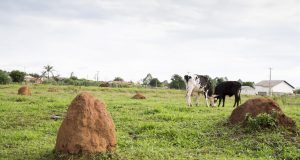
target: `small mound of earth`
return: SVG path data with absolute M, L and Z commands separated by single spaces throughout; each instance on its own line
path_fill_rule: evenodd
M 28 86 L 21 86 L 23 87 L 19 88 L 18 93 L 20 95 L 31 95 L 31 92 Z
M 140 93 L 136 93 L 132 98 L 133 99 L 146 99 L 146 97 Z
M 110 113 L 106 109 L 106 105 L 102 102 L 94 98 L 93 96 L 86 92 L 82 92 L 73 100 L 68 109 L 67 114 L 62 123 L 59 129 L 57 136 L 55 150 L 56 152 L 61 153 L 79 154 L 82 153 L 102 153 L 107 151 L 111 151 L 115 150 L 117 143 L 115 126 L 112 119 Z
M 51 87 L 49 89 L 48 87 L 48 92 L 59 92 L 59 88 Z
M 271 114 L 271 115 L 275 113 L 278 124 L 286 128 L 291 128 L 291 129 L 296 127 L 295 121 L 285 115 L 280 108 L 278 104 L 274 101 L 270 99 L 264 98 L 254 98 L 256 99 L 252 99 L 248 100 L 243 104 L 234 109 L 229 119 L 230 123 L 233 124 L 243 124 L 246 118 L 246 114 L 249 114 L 253 117 L 255 117 L 259 114 L 264 113 Z

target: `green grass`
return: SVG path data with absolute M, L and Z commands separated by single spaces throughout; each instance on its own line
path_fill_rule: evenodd
M 68 157 L 68 159 L 181 159 L 293 159 L 300 159 L 300 126 L 300 97 L 273 97 L 281 106 L 286 115 L 290 117 L 296 121 L 298 134 L 289 132 L 283 129 L 269 130 L 265 130 L 257 132 L 247 132 L 242 128 L 227 125 L 227 120 L 233 109 L 233 98 L 227 98 L 225 107 L 220 107 L 210 108 L 205 106 L 203 96 L 200 102 L 202 106 L 198 107 L 187 108 L 185 101 L 185 91 L 156 89 L 116 88 L 83 87 L 65 86 L 55 86 L 59 88 L 59 92 L 48 92 L 48 88 L 53 86 L 43 85 L 31 85 L 32 96 L 21 96 L 17 95 L 17 89 L 21 86 L 15 85 L 0 86 L 0 159 L 62 159 Z M 49 117 L 54 114 L 65 116 L 68 106 L 72 100 L 80 90 L 89 91 L 93 95 L 106 103 L 115 123 L 117 132 L 118 146 L 115 153 L 109 153 L 102 155 L 92 155 L 74 156 L 70 157 L 62 155 L 56 155 L 53 151 L 55 145 L 56 135 L 62 120 L 54 121 Z M 141 92 L 148 98 L 145 100 L 135 100 L 130 98 L 138 91 Z M 253 97 L 249 96 L 242 96 L 242 102 Z

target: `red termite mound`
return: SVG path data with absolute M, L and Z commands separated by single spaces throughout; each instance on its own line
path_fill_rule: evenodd
M 276 117 L 275 117 L 279 125 L 283 126 L 287 128 L 295 128 L 296 125 L 294 121 L 290 118 L 285 115 L 282 111 L 278 104 L 274 101 L 270 99 L 264 98 L 254 98 L 256 99 L 252 99 L 248 100 L 243 104 L 234 109 L 229 119 L 230 123 L 233 124 L 239 124 L 244 123 L 244 122 L 246 118 L 246 114 L 250 114 L 252 117 L 256 117 L 257 115 L 262 113 L 273 114 L 275 113 Z
M 82 153 L 102 153 L 108 151 L 113 151 L 116 147 L 117 143 L 116 136 L 115 126 L 112 119 L 110 113 L 106 109 L 106 105 L 102 102 L 94 98 L 93 96 L 86 92 L 82 92 L 73 100 L 68 109 L 67 114 L 60 127 L 57 136 L 55 150 L 60 153 L 69 153 L 73 154 Z

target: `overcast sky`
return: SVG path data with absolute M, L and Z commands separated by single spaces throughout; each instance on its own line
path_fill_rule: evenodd
M 286 80 L 296 87 L 300 87 L 300 0 L 294 0 L 145 0 L 0 0 L 0 68 L 9 71 L 15 69 L 24 70 L 29 73 L 34 72 L 41 73 L 44 66 L 48 64 L 53 66 L 58 74 L 68 77 L 72 71 L 79 77 L 93 79 L 98 70 L 100 80 L 111 80 L 115 77 L 119 76 L 127 80 L 137 81 L 145 77 L 148 72 L 161 80 L 169 80 L 174 73 L 183 75 L 187 73 L 206 74 L 212 77 L 222 77 L 227 76 L 229 80 L 258 81 L 268 79 L 269 75 L 268 67 L 272 67 L 272 79 Z

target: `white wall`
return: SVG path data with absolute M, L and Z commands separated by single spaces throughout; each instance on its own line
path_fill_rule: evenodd
M 293 93 L 293 88 L 284 82 L 281 82 L 281 83 L 277 85 L 272 88 L 272 92 L 276 92 L 287 93 Z
M 242 87 L 241 92 L 241 94 L 246 95 L 256 95 L 256 93 L 255 89 L 246 87 Z
M 267 92 L 268 93 L 269 92 L 269 88 L 264 87 L 260 86 L 255 86 L 255 89 L 256 93 L 261 92 Z

